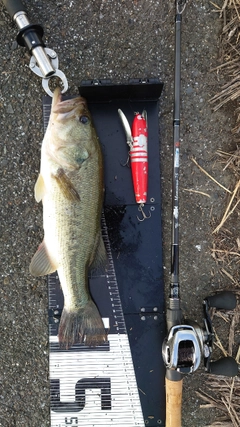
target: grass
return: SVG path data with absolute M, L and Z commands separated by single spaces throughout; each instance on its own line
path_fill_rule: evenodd
M 227 170 L 232 173 L 235 181 L 232 191 L 226 190 L 226 204 L 220 223 L 212 218 L 213 238 L 211 253 L 223 278 L 229 283 L 229 288 L 237 294 L 238 300 L 237 308 L 233 311 L 225 312 L 213 310 L 212 315 L 213 323 L 222 324 L 221 331 L 225 331 L 221 338 L 215 335 L 214 352 L 218 352 L 219 357 L 228 356 L 234 357 L 240 366 L 240 359 L 239 323 L 240 315 L 240 237 L 239 229 L 240 185 L 240 149 L 238 145 L 233 152 L 228 153 L 221 150 L 217 152 L 218 160 L 223 166 L 223 171 Z M 223 23 L 220 43 L 221 47 L 220 58 L 220 65 L 212 71 L 224 74 L 228 81 L 210 101 L 215 111 L 230 102 L 239 101 L 240 97 L 240 0 L 224 0 L 221 8 L 213 2 L 211 2 L 215 10 L 219 15 Z M 204 402 L 201 406 L 204 410 L 210 408 L 218 409 L 218 415 L 216 421 L 208 427 L 240 427 L 240 376 L 230 378 L 208 374 L 205 378 L 203 388 L 197 392 L 198 397 Z M 236 108 L 236 124 L 232 131 L 235 135 L 240 133 L 240 108 Z M 222 187 L 209 173 L 204 170 L 192 159 L 202 172 L 216 183 Z

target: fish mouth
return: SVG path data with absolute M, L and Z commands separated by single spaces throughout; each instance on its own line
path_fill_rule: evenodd
M 81 106 L 82 106 L 82 108 L 86 107 L 86 101 L 83 97 L 79 96 L 74 98 L 63 100 L 62 99 L 61 89 L 62 88 L 58 87 L 54 90 L 53 96 L 51 113 L 56 114 L 60 114 L 65 116 L 69 118 L 72 115 L 74 115 L 75 110 Z

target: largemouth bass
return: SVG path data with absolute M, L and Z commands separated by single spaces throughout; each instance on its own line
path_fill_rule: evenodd
M 81 97 L 61 101 L 61 93 L 59 87 L 54 92 L 49 123 L 42 144 L 40 173 L 35 186 L 35 197 L 37 202 L 43 201 L 43 217 L 44 239 L 32 259 L 30 266 L 31 275 L 38 276 L 47 275 L 57 270 L 64 296 L 64 307 L 59 326 L 58 335 L 60 346 L 68 348 L 75 343 L 84 343 L 90 346 L 96 346 L 105 342 L 107 338 L 102 319 L 97 308 L 90 295 L 88 284 L 88 274 L 89 268 L 95 268 L 106 261 L 106 253 L 101 233 L 100 223 L 104 189 L 103 178 L 103 160 L 100 146 L 85 99 Z

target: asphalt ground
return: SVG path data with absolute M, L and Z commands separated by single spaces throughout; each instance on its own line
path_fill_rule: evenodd
M 42 209 L 34 200 L 33 188 L 39 171 L 40 151 L 43 134 L 42 100 L 43 92 L 40 79 L 28 69 L 29 57 L 25 49 L 18 46 L 16 40 L 17 29 L 1 3 L 0 8 L 0 172 L 1 219 L 0 223 L 1 271 L 0 304 L 0 426 L 49 427 L 48 335 L 46 278 L 31 278 L 28 268 L 31 258 L 42 239 Z M 127 82 L 129 78 L 144 78 L 157 77 L 165 84 L 160 100 L 159 119 L 162 192 L 162 210 L 164 265 L 167 291 L 169 282 L 171 227 L 172 130 L 174 65 L 174 1 L 133 0 L 89 0 L 75 1 L 32 0 L 27 3 L 29 21 L 44 24 L 46 45 L 58 53 L 61 69 L 67 76 L 69 83 L 69 95 L 77 94 L 80 80 L 110 78 L 114 83 Z M 212 244 L 212 221 L 218 221 L 221 217 L 226 196 L 224 191 L 207 178 L 192 162 L 192 157 L 227 187 L 231 186 L 231 176 L 222 172 L 222 167 L 216 160 L 216 149 L 230 151 L 234 148 L 231 132 L 235 117 L 227 107 L 214 114 L 208 100 L 220 89 L 223 78 L 210 70 L 218 65 L 219 38 L 221 23 L 210 1 L 187 1 L 182 24 L 182 65 L 180 202 L 181 244 L 180 257 L 181 293 L 185 315 L 202 323 L 201 305 L 203 297 L 219 289 L 223 289 L 230 284 L 220 275 L 210 252 Z M 183 427 L 204 427 L 216 418 L 216 411 L 200 409 L 200 401 L 195 392 L 202 386 L 205 374 L 202 367 L 195 375 L 184 379 L 183 408 Z M 210 197 L 184 189 L 193 189 L 207 193 Z

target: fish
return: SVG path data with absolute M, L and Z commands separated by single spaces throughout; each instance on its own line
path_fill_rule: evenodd
M 34 190 L 36 202 L 42 201 L 44 238 L 32 259 L 29 268 L 32 275 L 37 277 L 47 275 L 57 271 L 64 297 L 64 305 L 59 325 L 58 336 L 60 347 L 67 349 L 74 344 L 80 343 L 94 347 L 104 344 L 107 340 L 107 335 L 102 318 L 97 307 L 90 294 L 88 279 L 89 270 L 98 268 L 106 265 L 107 259 L 106 251 L 101 232 L 101 217 L 104 194 L 104 181 L 103 158 L 100 143 L 85 99 L 80 96 L 66 100 L 62 100 L 60 88 L 56 88 L 53 95 L 50 117 L 41 148 L 40 172 Z

